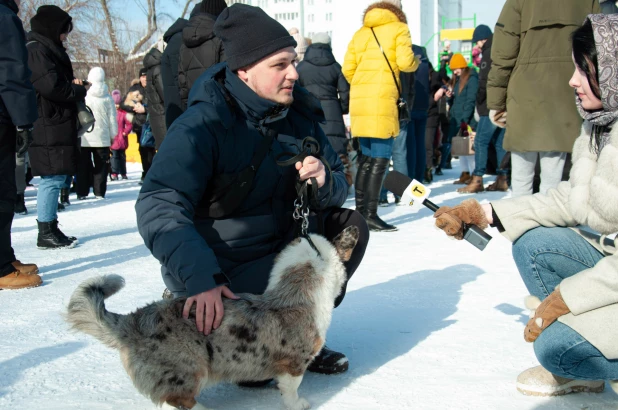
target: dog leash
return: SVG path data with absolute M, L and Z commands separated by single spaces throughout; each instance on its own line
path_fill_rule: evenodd
M 301 237 L 307 240 L 311 247 L 321 256 L 319 251 L 309 236 L 309 224 L 310 206 L 317 210 L 319 209 L 318 196 L 318 186 L 316 178 L 313 177 L 306 181 L 301 181 L 297 177 L 296 188 L 297 196 L 294 202 L 294 208 L 293 217 L 296 223 L 300 225 L 300 230 L 295 236 L 296 238 Z M 320 150 L 320 144 L 315 138 L 307 137 L 302 142 L 302 148 L 300 153 L 296 155 L 292 153 L 286 152 L 282 153 L 277 156 L 277 164 L 282 167 L 294 165 L 298 162 L 302 163 L 307 156 L 313 156 L 320 159 L 327 168 L 329 173 L 331 172 L 330 164 L 319 154 Z M 332 195 L 332 177 L 329 181 L 329 195 Z M 278 160 L 285 156 L 291 156 L 291 158 L 284 160 Z M 319 212 L 318 215 L 321 219 Z

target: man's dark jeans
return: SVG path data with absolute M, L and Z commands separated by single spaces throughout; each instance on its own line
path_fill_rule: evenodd
M 16 198 L 16 189 L 15 173 L 16 161 L 15 157 L 16 137 L 16 131 L 15 127 L 9 124 L 0 124 L 0 277 L 6 276 L 16 270 L 10 263 L 16 260 L 11 242 L 11 228 L 14 215 L 14 206 Z

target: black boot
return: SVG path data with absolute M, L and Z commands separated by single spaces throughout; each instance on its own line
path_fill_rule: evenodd
M 339 374 L 347 371 L 349 367 L 349 363 L 347 357 L 342 353 L 331 350 L 325 345 L 320 352 L 315 358 L 313 362 L 308 366 L 307 370 L 311 372 L 325 374 Z
M 24 195 L 23 193 L 21 194 L 17 194 L 16 200 L 14 206 L 14 213 L 16 214 L 27 215 L 28 213 L 25 203 Z
M 69 188 L 62 188 L 60 192 L 60 203 L 66 207 L 71 205 L 69 198 Z
M 57 219 L 51 222 L 53 224 L 53 228 L 57 234 L 58 235 L 74 243 L 76 246 L 79 242 L 76 237 L 72 236 L 68 236 L 63 233 L 59 228 L 59 223 Z
M 38 229 L 37 246 L 40 249 L 52 249 L 71 248 L 75 246 L 75 243 L 70 241 L 65 237 L 59 235 L 54 228 L 54 223 L 58 224 L 56 220 L 49 222 L 40 222 L 37 220 Z
M 366 213 L 365 218 L 367 222 L 368 226 L 371 231 L 379 231 L 386 232 L 397 231 L 396 227 L 381 220 L 377 213 L 379 198 L 380 193 L 385 172 L 390 162 L 390 158 L 371 158 L 370 172 L 367 184 L 366 197 Z
M 366 196 L 367 182 L 369 178 L 370 169 L 371 163 L 371 157 L 363 154 L 359 159 L 358 167 L 355 184 L 355 193 L 356 211 L 360 213 L 364 218 L 366 215 Z

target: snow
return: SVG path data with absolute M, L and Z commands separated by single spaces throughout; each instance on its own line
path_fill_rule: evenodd
M 373 233 L 364 261 L 349 284 L 346 299 L 336 311 L 328 335 L 328 346 L 346 353 L 350 361 L 350 371 L 338 376 L 307 374 L 298 391 L 314 408 L 343 410 L 350 409 L 617 409 L 618 397 L 609 388 L 602 394 L 579 394 L 550 399 L 524 396 L 515 389 L 517 374 L 537 364 L 531 345 L 523 341 L 523 328 L 528 316 L 523 304 L 526 291 L 512 259 L 509 242 L 491 229 L 492 242 L 482 253 L 468 243 L 450 240 L 434 227 L 430 210 L 391 206 L 379 209 L 381 216 L 401 229 L 394 233 Z M 137 231 L 134 204 L 137 195 L 140 165 L 130 164 L 129 180 L 109 183 L 107 199 L 77 201 L 72 193 L 72 205 L 58 216 L 64 233 L 78 237 L 81 243 L 73 250 L 46 251 L 36 249 L 36 189 L 26 191 L 29 216 L 16 216 L 13 225 L 13 243 L 18 259 L 39 264 L 44 285 L 36 289 L 0 292 L 0 409 L 99 410 L 129 410 L 155 409 L 154 405 L 136 391 L 122 367 L 118 353 L 86 335 L 70 332 L 61 315 L 78 283 L 95 275 L 115 273 L 126 278 L 126 288 L 106 302 L 109 310 L 124 314 L 161 297 L 164 288 L 159 271 L 159 263 L 150 255 Z M 209 409 L 281 409 L 280 395 L 274 386 L 260 389 L 245 389 L 230 385 L 220 385 L 203 392 L 198 400 Z M 432 185 L 431 200 L 441 205 L 454 205 L 466 197 L 456 194 L 452 181 L 460 173 L 456 164 Z M 485 193 L 474 196 L 483 202 L 504 198 L 505 193 Z M 351 197 L 346 206 L 354 206 Z

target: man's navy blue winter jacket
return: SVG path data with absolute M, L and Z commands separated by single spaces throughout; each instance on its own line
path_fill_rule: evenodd
M 340 207 L 346 199 L 348 188 L 341 163 L 318 124 L 324 117 L 318 100 L 298 85 L 294 88 L 294 102 L 284 117 L 269 117 L 279 110 L 277 104 L 261 98 L 228 69 L 226 63 L 220 63 L 206 71 L 192 88 L 187 111 L 174 122 L 153 162 L 142 187 L 136 206 L 138 228 L 147 246 L 164 267 L 164 281 L 170 290 L 192 296 L 222 285 L 213 276 L 223 271 L 233 286 L 235 278 L 248 272 L 269 272 L 276 254 L 290 238 L 297 171 L 293 166 L 283 168 L 276 164 L 276 156 L 283 152 L 298 152 L 302 139 L 310 135 L 319 141 L 322 155 L 333 169 L 319 193 L 319 208 Z M 197 218 L 195 212 L 213 176 L 238 172 L 249 166 L 253 155 L 263 137 L 256 128 L 261 125 L 277 130 L 279 134 L 255 175 L 252 188 L 243 204 L 226 219 Z M 332 195 L 329 195 L 329 181 L 332 181 Z
M 0 48 L 0 124 L 11 124 L 17 126 L 32 125 L 38 117 L 37 108 L 36 94 L 30 81 L 31 73 L 28 67 L 28 54 L 25 45 L 25 35 L 21 21 L 16 14 L 18 10 L 16 3 L 12 0 L 0 0 L 0 44 L 3 44 Z

